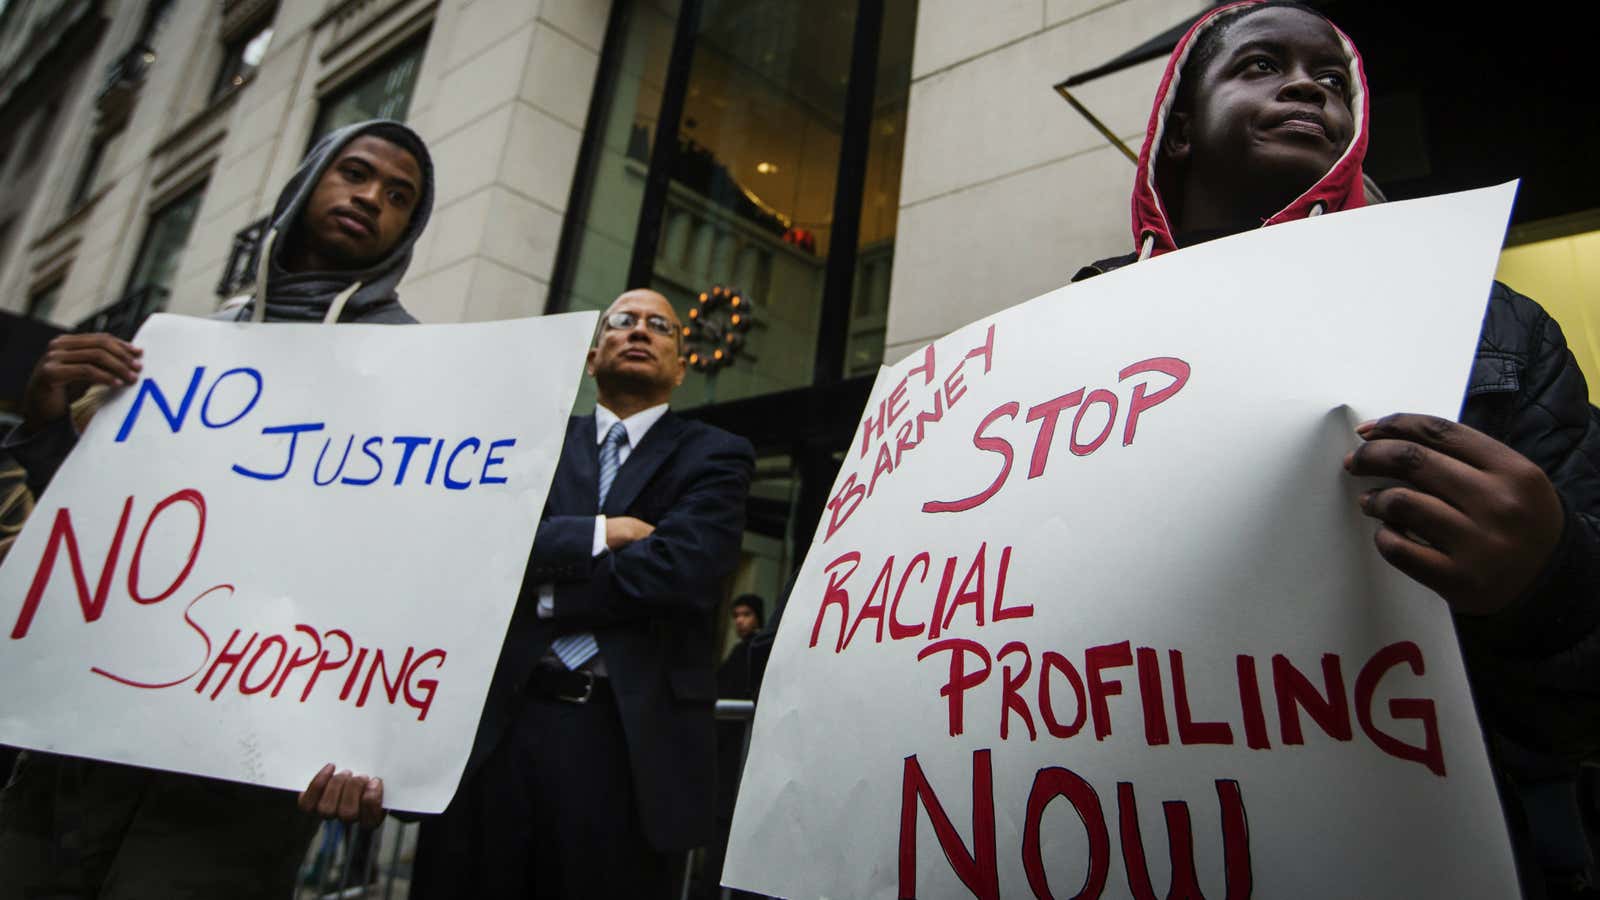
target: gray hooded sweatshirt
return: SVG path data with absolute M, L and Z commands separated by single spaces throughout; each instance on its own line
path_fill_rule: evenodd
M 246 305 L 221 311 L 212 318 L 230 321 L 303 322 L 344 322 L 407 324 L 417 321 L 400 305 L 395 289 L 410 261 L 414 243 L 429 219 L 434 197 L 434 177 L 431 159 L 422 140 L 407 126 L 388 120 L 372 120 L 341 128 L 320 139 L 281 191 L 264 242 L 254 291 Z M 365 270 L 328 272 L 289 272 L 280 264 L 286 236 L 296 225 L 321 175 L 348 142 L 365 133 L 381 137 L 407 149 L 418 161 L 423 181 L 407 230 L 386 257 Z M 28 484 L 37 497 L 76 443 L 78 437 L 69 415 L 28 437 L 15 428 L 0 440 L 0 451 L 7 452 L 28 472 Z M 265 307 L 259 310 L 257 298 L 266 295 Z
M 389 120 L 369 120 L 335 130 L 318 141 L 280 192 L 266 232 L 254 290 L 247 305 L 219 313 L 218 318 L 234 321 L 301 322 L 331 321 L 363 323 L 408 324 L 417 321 L 400 305 L 396 289 L 410 262 L 414 244 L 429 220 L 435 195 L 433 166 L 424 142 L 408 126 Z M 384 258 L 364 270 L 290 273 L 281 260 L 319 179 L 349 142 L 362 135 L 378 136 L 408 150 L 416 159 L 423 179 L 409 225 L 399 240 Z M 264 310 L 257 310 L 257 300 L 264 292 L 266 299 Z

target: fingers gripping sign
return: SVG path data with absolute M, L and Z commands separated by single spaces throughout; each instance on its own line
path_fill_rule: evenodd
M 348 769 L 336 772 L 334 764 L 330 763 L 320 769 L 308 786 L 299 796 L 298 805 L 302 811 L 318 815 L 326 819 L 338 819 L 349 824 L 359 824 L 369 827 L 378 825 L 386 815 L 383 806 L 383 787 L 381 779 L 351 773 Z
M 1413 414 L 1394 414 L 1356 427 L 1364 443 L 1345 457 L 1344 468 L 1352 475 L 1392 479 L 1400 484 L 1365 491 L 1359 499 L 1363 513 L 1382 522 L 1374 539 L 1384 560 L 1440 595 L 1458 613 L 1483 616 L 1506 609 L 1534 584 L 1559 543 L 1564 522 L 1561 500 L 1542 469 L 1513 449 L 1472 428 L 1442 418 Z
M 26 429 L 36 430 L 65 416 L 76 391 L 92 385 L 115 387 L 130 385 L 137 381 L 142 365 L 141 360 L 142 350 L 108 333 L 61 335 L 51 340 L 30 376 L 23 402 Z

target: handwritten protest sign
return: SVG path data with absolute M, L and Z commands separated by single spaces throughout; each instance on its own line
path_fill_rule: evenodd
M 436 812 L 449 803 L 466 760 L 559 453 L 594 313 L 504 322 L 438 326 L 239 325 L 164 315 L 152 317 L 134 342 L 145 350 L 143 378 L 101 408 L 42 498 L 0 572 L 0 623 L 8 632 L 0 666 L 0 743 L 299 790 L 326 761 L 384 778 L 388 806 Z
M 1295 222 L 1194 247 L 1061 289 L 962 329 L 882 371 L 784 615 L 760 701 L 724 878 L 728 884 L 787 897 L 1515 897 L 1507 837 L 1446 606 L 1381 560 L 1340 459 L 1356 445 L 1355 424 L 1394 411 L 1457 415 L 1514 187 L 1508 186 Z

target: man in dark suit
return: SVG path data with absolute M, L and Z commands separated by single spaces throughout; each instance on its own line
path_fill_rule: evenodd
M 669 412 L 667 402 L 684 377 L 680 323 L 668 300 L 653 291 L 624 292 L 607 310 L 587 362 L 599 398 L 594 416 L 573 416 L 473 750 L 456 796 L 447 811 L 423 825 L 412 897 L 493 897 L 650 898 L 671 896 L 686 850 L 709 841 L 714 827 L 715 769 L 713 620 L 723 582 L 738 562 L 753 454 L 749 441 Z

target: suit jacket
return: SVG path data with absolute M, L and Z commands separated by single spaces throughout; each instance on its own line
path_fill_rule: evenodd
M 468 779 L 506 731 L 533 669 L 556 635 L 574 631 L 593 631 L 612 683 L 627 741 L 644 832 L 659 851 L 681 850 L 707 843 L 714 828 L 715 758 L 714 703 L 716 696 L 713 622 L 724 580 L 738 564 L 754 452 L 748 440 L 668 412 L 647 433 L 619 469 L 602 510 L 598 509 L 598 451 L 594 416 L 572 416 L 522 587 L 463 780 Z M 636 517 L 655 526 L 653 535 L 617 550 L 591 555 L 596 514 Z M 554 616 L 543 620 L 536 615 L 539 585 L 554 583 Z

